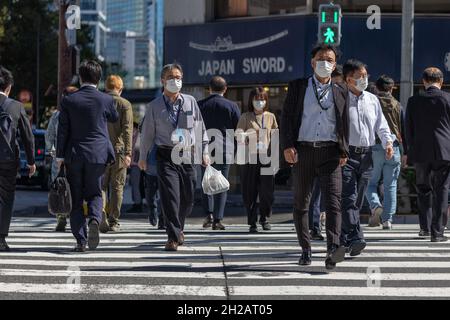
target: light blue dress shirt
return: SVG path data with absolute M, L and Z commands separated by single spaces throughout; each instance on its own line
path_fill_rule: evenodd
M 368 92 L 365 91 L 358 97 L 351 92 L 349 92 L 350 104 L 349 103 L 350 134 L 350 146 L 357 147 L 373 147 L 376 143 L 376 136 L 378 136 L 382 142 L 383 147 L 386 149 L 388 144 L 392 144 L 396 137 L 391 132 L 387 122 L 383 114 L 381 105 L 378 97 Z
M 309 79 L 308 87 L 304 99 L 304 109 L 302 119 L 302 124 L 299 131 L 298 141 L 303 142 L 327 142 L 329 141 L 338 142 L 336 131 L 336 113 L 333 93 L 331 80 L 326 84 L 320 83 L 314 76 Z M 328 92 L 323 97 L 321 101 L 323 108 L 328 109 L 326 110 L 322 109 L 314 92 L 313 81 L 315 81 L 319 98 L 328 88 Z

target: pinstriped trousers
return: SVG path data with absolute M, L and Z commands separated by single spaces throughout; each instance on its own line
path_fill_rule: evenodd
M 327 245 L 329 251 L 333 245 L 339 246 L 342 220 L 341 206 L 342 186 L 342 170 L 339 165 L 340 155 L 338 146 L 317 148 L 302 146 L 298 146 L 298 163 L 295 165 L 293 174 L 294 182 L 294 221 L 300 246 L 305 250 L 311 249 L 311 242 L 309 230 L 309 218 L 308 214 L 315 178 L 319 178 L 321 191 L 326 207 L 326 223 Z

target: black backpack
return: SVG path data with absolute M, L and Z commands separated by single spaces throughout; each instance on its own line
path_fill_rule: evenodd
M 15 130 L 14 129 L 14 122 L 12 117 L 5 109 L 6 104 L 10 102 L 10 99 L 6 99 L 2 106 L 0 106 L 0 162 L 8 162 L 15 161 L 16 155 L 14 150 L 11 145 L 12 139 L 14 135 Z
M 70 186 L 65 174 L 65 169 L 62 165 L 58 176 L 52 183 L 50 187 L 49 197 L 48 202 L 48 206 L 49 212 L 53 215 L 64 215 L 69 216 L 72 210 L 72 200 Z

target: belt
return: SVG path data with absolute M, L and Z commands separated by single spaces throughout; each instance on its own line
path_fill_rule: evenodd
M 318 141 L 320 142 L 298 142 L 298 146 L 314 148 L 319 148 L 334 147 L 338 146 L 338 143 L 332 141 L 328 141 L 324 142 Z
M 350 146 L 349 148 L 351 152 L 358 154 L 363 154 L 371 152 L 372 148 L 370 147 L 360 147 Z

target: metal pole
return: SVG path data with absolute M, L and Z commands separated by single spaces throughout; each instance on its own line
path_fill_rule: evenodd
M 70 85 L 72 78 L 72 49 L 68 47 L 68 44 L 66 38 L 66 19 L 65 15 L 69 6 L 70 1 L 64 0 L 59 1 L 60 6 L 59 19 L 59 47 L 58 70 L 58 95 L 57 99 L 58 103 L 58 106 L 60 106 L 60 101 L 65 88 Z
M 401 103 L 406 108 L 408 100 L 413 94 L 414 90 L 413 68 L 414 64 L 414 0 L 403 0 L 402 15 L 402 45 L 401 76 L 400 93 Z
M 36 65 L 37 63 L 36 70 L 36 92 L 35 96 L 36 116 L 35 114 L 36 120 L 36 127 L 38 130 L 40 126 L 39 119 L 40 109 L 39 111 L 40 105 L 40 28 L 41 24 L 40 17 L 38 17 L 37 26 L 37 36 L 36 47 L 37 45 L 36 54 Z

